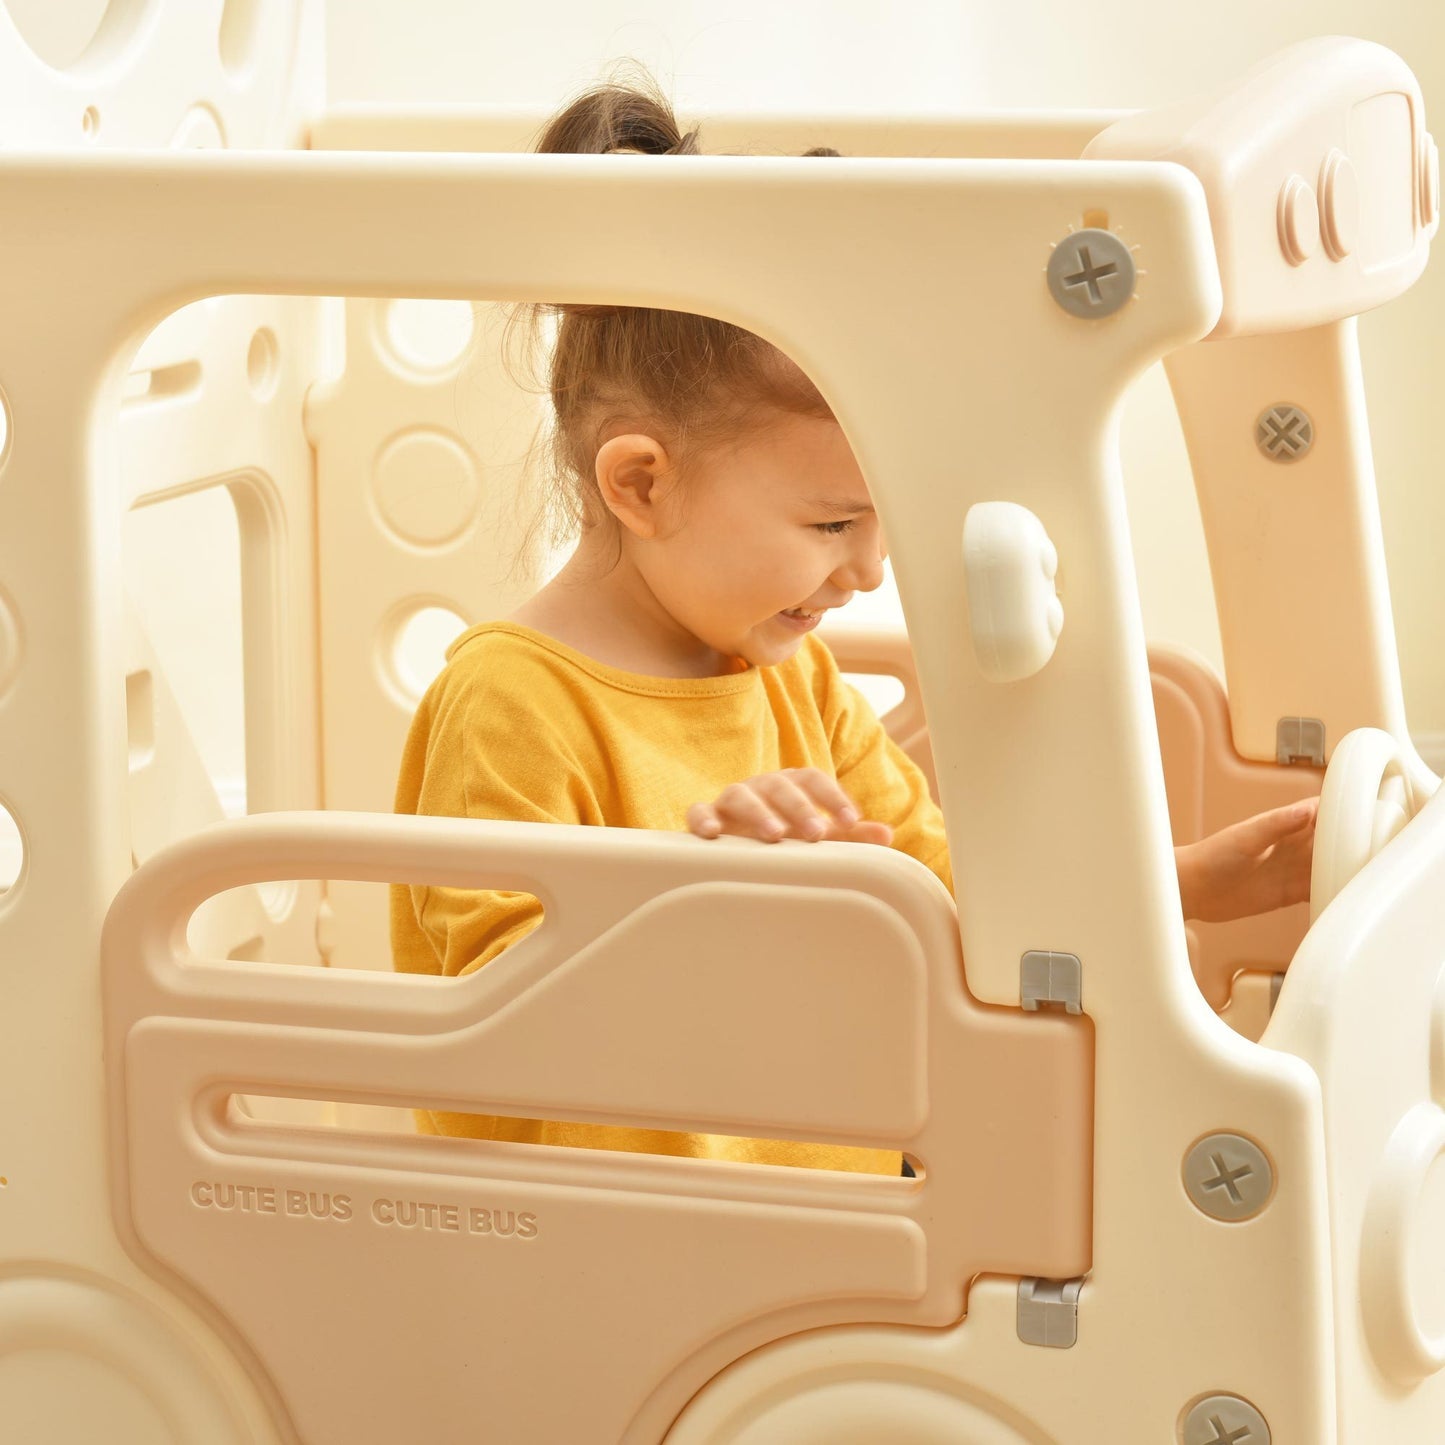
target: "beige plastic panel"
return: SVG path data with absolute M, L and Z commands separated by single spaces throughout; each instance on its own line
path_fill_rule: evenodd
M 1330 1390 L 1320 1129 L 1307 1070 L 1242 1042 L 1212 1016 L 1191 984 L 1174 883 L 1167 814 L 1108 418 L 1124 385 L 1157 355 L 1208 330 L 1218 305 L 1201 192 L 1178 167 L 934 162 L 680 159 L 663 172 L 598 157 L 250 156 L 222 171 L 194 157 L 2 162 L 22 276 L 44 276 L 55 261 L 43 244 L 57 207 L 89 215 L 115 263 L 61 319 L 30 294 L 3 296 L 16 349 L 58 347 L 98 374 L 139 321 L 209 287 L 342 294 L 630 299 L 719 314 L 772 336 L 811 370 L 839 409 L 879 500 L 902 584 L 959 875 L 964 948 L 973 993 L 1015 1004 L 1021 951 L 1040 946 L 1076 951 L 1085 961 L 1085 1002 L 1107 1047 L 1096 1075 L 1096 1177 L 1122 1181 L 1096 1217 L 1091 1294 L 1097 1339 L 1115 1360 L 1140 1354 L 1158 1335 L 1135 1302 L 1167 1288 L 1191 1303 L 1199 1334 L 1136 1397 L 1138 1418 L 1151 1421 L 1215 1378 L 1256 1385 L 1285 1425 L 1322 1440 Z M 968 504 L 1012 495 L 1043 517 L 1064 556 L 1071 615 L 1054 659 L 1040 676 L 1009 690 L 982 685 L 968 650 L 958 538 Z M 1107 207 L 1149 251 L 1149 299 L 1100 329 L 1082 325 L 1052 306 L 1041 277 L 1051 244 L 1092 207 Z M 104 798 L 113 740 L 123 736 L 121 676 L 103 647 L 109 579 L 104 552 L 70 607 L 82 731 L 45 713 L 47 744 L 65 749 L 73 788 Z M 1225 1125 L 1261 1138 L 1282 1170 L 1278 1199 L 1255 1226 L 1222 1238 L 1179 1194 L 1178 1161 L 1195 1137 Z M 694 1388 L 785 1319 L 744 1331 L 740 1314 L 723 1340 L 694 1342 L 695 1374 L 675 1380 L 633 1427 L 635 1439 L 656 1438 Z M 123 876 L 124 839 L 102 807 L 99 827 L 69 859 L 67 886 L 104 900 Z M 89 487 L 81 459 L 58 448 L 86 431 L 85 386 L 53 400 L 51 491 L 76 508 Z M 1241 1280 L 1298 1302 L 1298 1320 L 1262 1352 L 1229 1326 Z M 230 967 L 249 989 L 378 988 L 390 1006 L 407 980 Z M 878 217 L 907 212 L 914 261 L 884 311 L 836 306 L 891 268 L 898 237 Z M 1033 394 L 1012 390 L 994 359 L 1009 348 L 1029 356 Z M 17 421 L 9 477 L 21 473 L 32 396 L 9 393 Z M 963 423 L 979 438 L 968 470 L 956 471 L 947 438 Z M 624 216 L 656 211 L 655 248 L 639 254 Z M 981 1369 L 1022 1347 L 975 1331 Z M 1047 1387 L 1053 1352 L 1028 1351 L 1026 1389 Z M 40 890 L 19 890 L 0 921 L 29 919 Z M 479 195 L 510 225 L 477 230 Z M 965 327 L 978 345 L 961 377 L 956 338 Z M 442 1140 L 415 1181 L 435 1188 Z M 258 1093 L 258 1081 L 237 1054 L 236 1088 Z M 1038 394 L 1051 397 L 1053 426 L 1034 426 Z M 267 1294 L 268 1327 L 281 1332 L 288 1312 Z M 594 243 L 585 254 L 563 240 L 586 225 Z M 213 1062 L 224 1036 L 197 1024 Z M 322 1148 L 283 1136 L 299 1161 Z M 265 227 L 236 229 L 235 215 L 265 215 Z M 1020 429 L 1037 440 L 1021 467 Z M 947 1286 L 956 1318 L 964 1280 Z M 270 876 L 298 871 L 278 855 Z M 1072 760 L 1094 738 L 1087 769 Z M 601 185 L 618 207 L 592 204 Z M 162 1190 L 159 1206 L 190 1209 Z
M 116 1218 L 133 1249 L 191 1282 L 241 1336 L 307 1442 L 462 1437 L 458 1424 L 486 1410 L 515 1440 L 654 1438 L 691 1392 L 739 1351 L 801 1329 L 868 1318 L 941 1325 L 957 1319 L 976 1273 L 1075 1275 L 1089 1266 L 1092 1031 L 1084 1021 L 979 1008 L 963 991 L 952 900 L 929 872 L 902 854 L 841 846 L 772 849 L 631 831 L 334 813 L 268 815 L 218 826 L 153 858 L 118 894 L 103 942 Z M 545 899 L 546 923 L 501 965 L 457 983 L 202 960 L 176 948 L 192 907 L 221 888 L 323 872 L 329 876 L 523 888 Z M 259 1129 L 229 1117 L 227 1095 L 242 1087 L 255 1092 L 898 1147 L 922 1162 L 919 1181 L 546 1148 Z M 425 1299 L 426 1330 L 392 1329 Z M 596 1341 L 623 1331 L 628 1350 L 616 1359 Z M 563 1359 L 571 1387 L 554 1388 Z
M 1318 1073 L 1325 1107 L 1341 1441 L 1431 1441 L 1441 1436 L 1445 1409 L 1445 1088 L 1445 858 L 1445 796 L 1439 793 L 1329 904 L 1305 939 L 1288 974 L 1263 1042 L 1307 1059 Z
M 194 304 L 171 315 L 145 339 L 123 385 L 135 395 L 121 402 L 114 420 L 121 495 L 130 510 L 164 506 L 168 500 L 224 486 L 235 509 L 239 544 L 247 806 L 251 812 L 320 804 L 316 638 L 314 485 L 311 452 L 295 420 L 318 363 L 321 309 L 310 298 L 228 297 Z M 127 668 L 133 849 L 139 860 L 223 812 L 148 639 L 140 635 Z M 246 946 L 250 955 L 314 962 L 318 885 L 279 887 L 244 910 L 251 923 L 223 949 L 220 935 L 209 940 L 219 953 Z M 164 565 L 126 553 L 126 586 L 172 606 L 196 604 L 177 597 Z M 196 666 L 217 666 L 196 647 Z M 216 637 L 214 653 L 223 656 L 226 638 Z M 149 389 L 136 384 L 149 373 Z
M 350 1391 L 295 1363 L 326 1344 L 328 1367 L 349 1354 L 302 1331 L 326 1307 L 396 1367 L 397 1319 L 443 1318 L 430 1360 L 488 1383 L 487 1420 L 513 1438 L 657 1441 L 705 1382 L 754 1349 L 745 1372 L 786 1353 L 798 1381 L 836 1334 L 792 1332 L 830 1319 L 875 1320 L 855 1338 L 994 1417 L 975 1431 L 1078 1444 L 1169 1439 L 1190 1400 L 1222 1388 L 1254 1399 L 1280 1440 L 1336 1445 L 1336 1352 L 1356 1348 L 1331 1230 L 1325 1146 L 1334 1180 L 1366 1176 L 1425 1077 L 1376 1110 L 1385 1133 L 1352 1133 L 1345 1110 L 1372 1094 L 1365 1067 L 1326 1091 L 1303 1058 L 1246 1043 L 1213 1015 L 1191 981 L 1112 429 L 1121 392 L 1152 361 L 1209 333 L 1222 305 L 1205 191 L 1183 167 L 1143 163 L 677 159 L 664 168 L 593 157 L 307 155 L 70 157 L 0 154 L 9 266 L 0 273 L 0 378 L 14 427 L 0 479 L 0 565 L 5 581 L 0 720 L 1 790 L 29 846 L 28 870 L 0 904 L 0 955 L 10 960 L 2 1051 L 27 1107 L 4 1117 L 7 1248 L 149 1300 L 206 1363 L 180 1364 L 143 1342 L 171 1391 L 210 1393 L 253 1439 L 278 1438 L 256 1413 L 266 1366 L 289 1388 L 266 1403 L 306 1439 L 392 1439 L 405 1428 L 383 1366 Z M 837 408 L 877 498 L 899 576 L 954 856 L 962 953 L 972 997 L 1004 1008 L 967 1013 L 948 901 L 913 863 L 880 850 L 763 850 L 663 837 L 506 832 L 453 820 L 253 818 L 150 860 L 111 919 L 112 976 L 135 984 L 109 996 L 108 1092 L 100 1074 L 96 979 L 101 923 L 130 869 L 119 469 L 95 409 L 141 335 L 187 301 L 232 293 L 628 301 L 713 313 L 769 336 L 807 367 Z M 558 870 L 552 927 L 468 984 L 237 963 L 171 967 L 184 912 L 215 888 L 331 872 L 497 882 Z M 228 1089 L 553 1108 L 568 1081 L 627 1116 L 919 1146 L 923 1180 L 835 1180 L 659 1159 L 522 1157 L 441 1140 L 365 1138 L 235 1122 L 215 1105 Z M 255 1160 L 324 1194 L 383 1166 L 402 1185 L 390 1197 L 431 1204 L 486 1181 L 494 1210 L 570 1183 L 582 1210 L 626 1236 L 663 1195 L 716 1223 L 719 1288 L 693 1291 L 676 1265 L 712 1266 L 695 1248 L 613 1251 L 603 1230 L 559 1234 L 555 1275 L 497 1251 L 459 1263 L 453 1244 L 538 1245 L 535 1239 L 412 1238 L 369 1250 L 357 1222 L 215 1212 L 187 1196 L 202 1163 L 243 1184 Z M 1028 506 L 1058 545 L 1066 622 L 1053 660 L 1023 683 L 989 685 L 972 662 L 961 552 L 963 515 L 992 499 Z M 1093 1233 L 1087 1258 L 1033 1227 L 1054 1212 L 1047 1171 L 1057 1171 L 1075 1244 L 1085 1120 L 993 1119 L 1029 1101 L 968 1073 L 1005 1036 L 998 1060 L 1060 1059 L 1084 1028 L 1016 1013 L 1020 953 L 1039 946 L 1079 954 L 1095 1044 Z M 546 1067 L 562 998 L 616 999 L 599 961 L 661 989 L 684 943 L 707 960 L 716 1015 L 763 1034 L 777 1075 L 698 1042 L 670 1102 L 642 1094 L 654 1035 L 609 1052 L 598 1003 L 565 1077 Z M 1354 897 L 1397 952 L 1438 930 L 1438 814 L 1426 811 L 1321 916 L 1309 1056 L 1330 1071 L 1346 1034 L 1372 1059 L 1395 1046 L 1390 1028 L 1339 986 L 1350 942 L 1333 923 Z M 1138 297 L 1102 323 L 1065 316 L 1043 286 L 1050 247 L 1100 211 L 1139 249 Z M 1179 1164 L 1194 1140 L 1222 1128 L 1256 1138 L 1278 1174 L 1270 1205 L 1247 1225 L 1221 1227 L 1187 1202 Z M 1085 1267 L 1079 1344 L 1065 1351 L 1018 1343 L 1010 1278 L 980 1281 L 958 1326 L 968 1272 Z M 755 1007 L 797 963 L 834 1032 L 866 1041 L 812 1085 L 781 1073 L 816 1020 Z M 114 1205 L 146 1244 L 195 1274 L 169 1294 L 122 1261 L 102 1201 L 103 1099 L 113 1111 Z M 1434 1387 L 1372 1381 L 1346 1360 L 1346 1396 L 1439 1433 Z M 512 1350 L 578 1318 L 594 1324 L 528 1373 L 469 1348 L 479 1312 Z M 1368 1289 L 1375 1350 L 1395 1373 L 1423 1353 L 1391 1312 L 1389 1258 Z M 831 990 L 791 939 L 802 917 L 856 964 L 860 986 Z M 505 1272 L 519 1310 L 500 1320 L 456 1287 L 459 1267 Z M 444 1412 L 433 1389 L 433 1439 L 472 1438 L 480 1411 Z M 257 1270 L 208 1246 L 224 1226 L 266 1246 Z M 1413 1114 L 1392 1179 L 1435 1138 L 1434 1116 Z M 241 865 L 179 880 L 235 838 L 259 845 Z M 698 1420 L 751 1390 L 742 1372 L 697 1396 Z M 640 903 L 696 861 L 698 882 L 671 908 Z M 272 1287 L 332 1269 L 332 1298 Z M 906 959 L 907 996 L 878 984 L 893 959 Z M 507 1029 L 515 1055 L 462 1047 Z M 672 1293 L 629 1294 L 642 1267 Z M 55 1373 L 32 1357 L 28 1403 Z M 597 927 L 636 907 L 633 923 L 602 939 Z M 741 916 L 758 948 L 729 949 Z M 584 1423 L 557 1433 L 537 1408 Z M 621 1202 L 645 1173 L 649 1204 Z M 667 1336 L 674 1301 L 690 1333 Z M 653 217 L 646 249 L 629 218 Z M 1386 1194 L 1387 1225 L 1409 1188 Z
M 1216 337 L 1313 326 L 1359 314 L 1402 293 L 1421 274 L 1439 219 L 1439 153 L 1425 129 L 1420 87 L 1404 61 L 1381 45 L 1343 37 L 1308 40 L 1272 56 L 1235 82 L 1171 108 L 1128 116 L 1094 139 L 1084 153 L 1086 158 L 1171 160 L 1190 168 L 1206 188 L 1224 296 Z
M 1092 139 L 1126 113 L 1117 111 L 1035 112 L 1020 111 L 931 118 L 913 116 L 883 119 L 852 114 L 760 114 L 707 116 L 702 122 L 709 153 L 799 154 L 822 143 L 853 156 L 1031 159 L 1075 159 Z M 523 151 L 531 150 L 552 112 L 448 105 L 433 108 L 346 104 L 329 109 L 310 129 L 310 147 L 328 150 Z M 679 117 L 685 127 L 699 123 L 696 118 Z
M 1279 720 L 1304 716 L 1324 722 L 1326 758 L 1343 735 L 1357 727 L 1375 726 L 1408 743 L 1355 321 L 1349 320 L 1279 335 L 1213 341 L 1178 352 L 1166 362 L 1193 468 L 1216 594 L 1234 747 L 1247 760 L 1275 760 Z M 1254 439 L 1261 414 L 1280 403 L 1301 407 L 1313 423 L 1314 442 L 1302 457 L 1284 462 L 1266 456 Z
M 96 35 L 84 53 L 65 71 L 52 70 L 27 44 L 5 7 L 0 5 L 0 91 L 7 147 L 293 147 L 302 143 L 311 119 L 325 104 L 324 0 L 111 0 Z
M 166 316 L 185 296 L 155 307 L 85 361 L 67 346 L 63 316 L 83 317 L 124 266 L 80 199 L 31 237 L 45 264 L 11 249 L 13 217 L 7 221 L 0 382 L 12 438 L 0 465 L 0 796 L 19 821 L 26 857 L 18 884 L 0 898 L 0 1099 L 0 1417 L 6 1438 L 125 1445 L 256 1445 L 277 1439 L 269 1411 L 233 1352 L 176 1293 L 138 1268 L 117 1241 L 107 1198 L 96 947 L 103 912 L 132 861 L 221 815 L 215 790 L 133 598 L 165 598 L 171 579 L 133 566 L 123 515 L 131 505 L 209 484 L 231 485 L 251 551 L 246 571 L 249 770 L 253 807 L 317 803 L 310 456 L 297 422 L 304 384 L 315 375 L 318 335 L 313 302 L 223 299 Z M 11 159 L 31 149 L 105 151 L 118 147 L 207 149 L 295 144 L 323 95 L 322 6 L 312 1 L 114 0 L 90 49 L 63 74 L 40 63 L 0 5 L 0 120 Z M 272 917 L 252 891 L 216 900 L 196 928 L 221 953 L 264 934 L 273 956 L 315 957 L 307 897 L 297 897 L 287 918 Z M 261 328 L 275 337 L 274 368 L 247 365 Z M 149 240 L 160 265 L 179 243 L 162 227 Z M 22 323 L 15 298 L 51 314 Z

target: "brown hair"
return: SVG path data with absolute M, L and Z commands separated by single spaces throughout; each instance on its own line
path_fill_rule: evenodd
M 546 459 L 543 513 L 538 519 L 555 545 L 599 525 L 617 526 L 594 485 L 593 467 L 602 431 L 612 420 L 628 418 L 655 429 L 681 469 L 694 448 L 715 445 L 765 409 L 831 419 L 831 409 L 802 369 L 760 336 L 727 322 L 689 313 L 642 307 L 530 303 L 514 309 L 508 331 L 520 324 L 533 366 L 545 355 L 546 332 L 557 322 L 546 381 L 556 416 Z M 571 102 L 547 124 L 534 147 L 538 153 L 638 153 L 661 156 L 700 154 L 697 128 L 683 135 L 669 103 L 649 74 L 638 66 L 627 80 L 613 79 L 590 88 Z M 819 146 L 806 155 L 837 156 L 837 151 Z

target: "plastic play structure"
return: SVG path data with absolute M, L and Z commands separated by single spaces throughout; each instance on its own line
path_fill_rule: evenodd
M 521 155 L 540 116 L 322 108 L 314 7 L 171 0 L 118 13 L 74 71 L 49 72 L 0 18 L 5 267 L 0 268 L 0 797 L 21 854 L 0 906 L 0 1416 L 10 1439 L 119 1445 L 423 1442 L 996 1445 L 1428 1445 L 1445 1433 L 1445 804 L 1408 739 L 1387 592 L 1353 318 L 1414 282 L 1438 224 L 1438 158 L 1409 69 L 1379 46 L 1337 38 L 1294 47 L 1215 94 L 1158 114 L 839 123 L 718 119 L 707 146 L 777 154 L 649 160 Z M 894 851 L 389 815 L 395 763 L 416 690 L 398 659 L 409 619 L 437 607 L 465 622 L 508 609 L 515 466 L 537 416 L 498 367 L 483 321 L 446 357 L 407 343 L 406 303 L 540 298 L 691 308 L 756 329 L 804 364 L 843 419 L 885 520 L 909 634 L 834 633 L 845 669 L 897 674 L 907 690 L 887 723 L 937 780 L 958 894 Z M 166 575 L 127 562 L 132 519 L 221 488 L 234 504 L 242 560 L 247 816 L 227 819 L 137 601 Z M 1215 582 L 1227 677 L 1143 637 L 1116 454 L 1119 398 L 1165 358 L 1189 447 Z M 903 1149 L 917 1179 L 415 1136 L 415 1105 Z M 1311 905 L 1237 924 L 1184 928 L 1170 844 L 1323 788 Z M 544 900 L 543 928 L 473 977 L 436 981 L 388 971 L 385 883 L 525 888 Z M 824 139 L 848 157 L 824 165 L 788 156 Z

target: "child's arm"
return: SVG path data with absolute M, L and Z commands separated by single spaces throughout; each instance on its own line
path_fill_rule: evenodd
M 517 686 L 503 686 L 481 669 L 419 713 L 405 753 L 396 810 L 455 817 L 553 823 L 600 823 L 603 819 L 565 733 L 554 724 L 562 708 L 536 701 L 537 679 L 524 677 Z M 542 921 L 542 904 L 530 894 L 508 890 L 398 884 L 391 892 L 392 961 L 399 970 L 457 975 L 473 972 L 530 933 Z
M 1213 922 L 1245 917 L 1308 900 L 1318 797 L 1258 814 L 1175 851 L 1185 918 Z

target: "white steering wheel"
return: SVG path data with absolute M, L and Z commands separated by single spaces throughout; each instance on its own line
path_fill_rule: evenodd
M 1351 878 L 1402 829 L 1426 801 L 1427 786 L 1391 734 L 1375 728 L 1359 728 L 1347 734 L 1337 746 L 1328 765 L 1321 793 L 1313 852 L 1309 918 L 1314 921 Z

